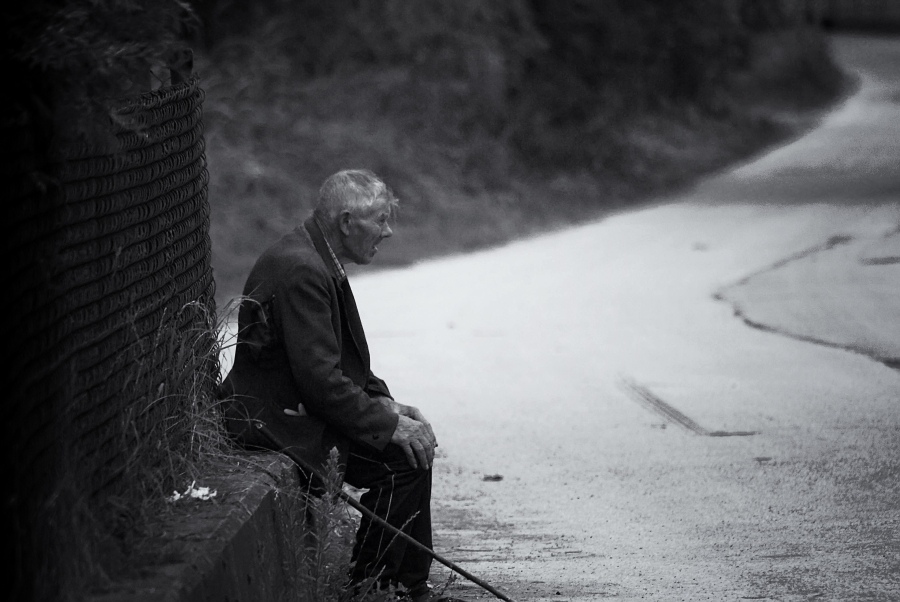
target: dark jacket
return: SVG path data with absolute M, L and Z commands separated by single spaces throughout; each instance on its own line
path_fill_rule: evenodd
M 351 441 L 382 450 L 389 442 L 398 421 L 398 415 L 369 397 L 379 395 L 390 396 L 387 385 L 371 373 L 369 352 L 357 308 L 348 281 L 339 282 L 322 231 L 311 217 L 269 248 L 257 261 L 248 278 L 239 312 L 239 328 L 234 364 L 223 385 L 223 393 L 232 397 L 225 407 L 228 429 L 243 443 L 251 446 L 272 447 L 245 421 L 247 417 L 261 419 L 284 445 L 291 447 L 314 466 L 323 466 L 331 448 L 337 447 L 344 466 Z M 289 416 L 283 410 L 297 410 L 298 402 L 306 408 L 307 416 Z

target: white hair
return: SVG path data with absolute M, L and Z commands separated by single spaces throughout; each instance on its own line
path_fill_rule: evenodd
M 319 219 L 330 225 L 335 223 L 342 211 L 348 210 L 355 215 L 364 214 L 380 201 L 388 201 L 392 212 L 397 207 L 398 201 L 386 184 L 371 171 L 367 170 L 342 170 L 332 175 L 325 180 L 320 189 L 317 204 L 313 214 Z

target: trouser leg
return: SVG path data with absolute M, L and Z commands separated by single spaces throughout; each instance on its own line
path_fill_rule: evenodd
M 430 509 L 431 489 L 431 470 L 411 469 L 401 448 L 390 443 L 382 453 L 362 446 L 351 447 L 344 481 L 356 487 L 369 489 L 361 498 L 361 504 L 395 527 L 399 528 L 430 549 L 432 545 L 432 533 Z M 351 574 L 351 581 L 359 582 L 369 577 L 378 577 L 382 583 L 401 584 L 411 590 L 424 586 L 429 574 L 432 559 L 430 555 L 417 549 L 401 538 L 363 517 L 358 531 L 352 558 L 355 564 Z

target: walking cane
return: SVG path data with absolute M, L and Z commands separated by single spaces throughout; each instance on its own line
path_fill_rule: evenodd
M 392 525 L 363 506 L 355 499 L 342 490 L 337 493 L 341 499 L 365 516 L 393 534 L 400 537 L 419 550 L 428 554 L 443 565 L 489 592 L 498 598 L 507 602 L 515 602 L 499 590 L 450 561 L 444 558 L 406 533 Z M 289 458 L 301 469 L 323 482 L 327 482 L 320 474 L 294 451 L 285 447 L 267 427 L 263 422 L 254 419 L 253 423 L 258 430 L 274 447 Z

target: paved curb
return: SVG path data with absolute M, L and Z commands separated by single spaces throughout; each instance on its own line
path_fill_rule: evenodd
M 301 524 L 304 514 L 293 494 L 300 490 L 296 468 L 280 455 L 265 455 L 258 471 L 213 476 L 202 484 L 218 492 L 214 501 L 190 500 L 173 515 L 162 520 L 159 541 L 152 541 L 163 559 L 170 557 L 173 561 L 140 568 L 140 575 L 125 582 L 117 582 L 113 591 L 88 598 L 92 602 L 278 602 L 296 597 L 291 589 L 303 544 Z

